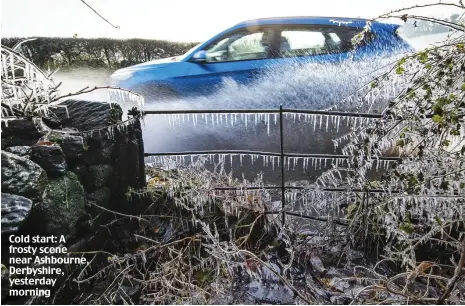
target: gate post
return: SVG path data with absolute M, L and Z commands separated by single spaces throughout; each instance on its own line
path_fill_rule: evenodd
M 281 190 L 282 196 L 281 200 L 282 204 L 282 225 L 284 228 L 285 222 L 285 216 L 286 218 L 285 208 L 286 204 L 285 203 L 285 188 L 284 165 L 284 146 L 283 125 L 283 108 L 281 104 L 280 107 L 280 150 L 281 172 Z

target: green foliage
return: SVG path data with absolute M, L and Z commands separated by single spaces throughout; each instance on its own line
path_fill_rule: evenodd
M 428 59 L 428 51 L 423 51 L 425 52 L 419 52 L 417 56 L 418 56 L 418 58 L 421 63 L 425 63 Z
M 409 234 L 413 233 L 414 232 L 414 228 L 412 224 L 408 222 L 404 222 L 400 227 L 401 230 Z
M 396 73 L 400 75 L 404 73 L 405 71 L 405 70 L 402 66 L 398 66 L 396 69 Z
M 59 136 L 53 134 L 49 137 L 49 141 L 52 142 L 56 143 L 57 144 L 61 144 L 62 140 Z
M 349 204 L 347 210 L 347 218 L 352 219 L 355 215 L 356 211 L 358 210 L 359 204 L 354 202 L 353 202 Z
M 441 123 L 443 119 L 443 117 L 439 115 L 434 115 L 432 119 L 433 121 L 437 123 Z
M 195 272 L 194 277 L 200 284 L 204 284 L 207 283 L 212 280 L 212 272 L 207 270 L 199 270 Z

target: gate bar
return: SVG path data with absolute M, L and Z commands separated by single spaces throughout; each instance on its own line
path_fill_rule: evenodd
M 379 119 L 384 117 L 386 115 L 380 114 L 362 113 L 358 113 L 338 111 L 313 110 L 301 109 L 284 109 L 281 105 L 280 109 L 216 109 L 184 110 L 141 110 L 142 115 L 160 115 L 183 114 L 247 114 L 280 113 L 282 110 L 282 113 L 298 113 L 305 114 L 328 115 L 334 115 L 348 117 L 377 118 Z
M 183 114 L 262 114 L 266 113 L 271 114 L 276 114 L 281 111 L 278 109 L 211 109 L 189 110 L 143 110 L 133 109 L 128 111 L 128 115 L 134 116 L 139 114 L 146 115 L 160 115 Z M 303 114 L 326 115 L 332 115 L 346 117 L 353 117 L 366 118 L 379 119 L 402 120 L 402 117 L 390 118 L 391 114 L 360 113 L 354 112 L 334 111 L 299 109 L 286 109 L 282 108 L 283 113 L 298 113 Z M 435 114 L 421 114 L 426 118 L 432 118 Z M 459 115 L 459 118 L 463 118 L 465 115 Z
M 282 154 L 285 157 L 299 157 L 322 158 L 348 158 L 352 156 L 348 155 L 328 154 L 312 154 L 290 153 L 284 153 L 270 152 L 260 151 L 238 150 L 213 150 L 209 151 L 195 151 L 173 152 L 151 153 L 144 153 L 144 157 L 157 156 L 172 156 L 195 155 L 201 155 L 224 154 L 234 154 L 253 155 L 257 155 L 274 156 L 281 157 Z M 380 157 L 378 158 L 373 158 L 373 160 L 378 160 L 396 161 L 402 159 L 398 157 Z
M 281 197 L 282 197 L 281 201 L 283 213 L 282 214 L 282 225 L 284 228 L 285 224 L 285 218 L 286 214 L 284 210 L 286 205 L 285 202 L 285 189 L 286 191 L 285 182 L 285 161 L 284 148 L 284 144 L 283 117 L 283 108 L 281 104 L 280 107 L 280 149 L 281 171 Z
M 305 190 L 307 191 L 316 190 L 328 192 L 366 192 L 367 190 L 371 193 L 387 193 L 386 190 L 381 189 L 377 188 L 371 189 L 365 189 L 355 188 L 351 189 L 345 188 L 333 188 L 329 187 L 321 188 L 316 188 L 301 186 L 285 186 L 286 189 L 295 190 Z M 256 186 L 234 187 L 215 187 L 214 190 L 223 191 L 235 191 L 258 190 L 266 190 L 281 189 L 282 186 L 273 185 L 275 186 Z M 399 193 L 399 191 L 393 190 L 390 193 L 395 194 Z

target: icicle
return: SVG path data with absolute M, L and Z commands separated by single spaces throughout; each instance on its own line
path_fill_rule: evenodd
M 384 160 L 383 167 L 383 168 L 387 170 L 389 166 L 389 161 L 388 160 Z
M 172 114 L 171 117 L 172 115 L 172 119 L 173 127 L 176 127 L 177 125 L 177 118 L 176 114 Z
M 212 113 L 210 113 L 210 114 L 205 116 L 209 117 L 213 128 L 214 126 L 214 117 Z M 207 127 L 208 125 L 208 119 L 207 121 Z
M 266 114 L 266 118 L 267 132 L 268 136 L 270 136 L 270 114 Z

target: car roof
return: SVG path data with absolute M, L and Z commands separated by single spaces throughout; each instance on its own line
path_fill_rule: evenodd
M 233 27 L 236 28 L 254 26 L 267 25 L 290 24 L 308 24 L 329 25 L 333 25 L 353 27 L 358 27 L 356 28 L 364 27 L 370 19 L 360 18 L 332 17 L 310 16 L 294 16 L 290 17 L 281 17 L 263 18 L 251 20 L 244 21 L 237 24 Z M 377 22 L 372 22 L 372 26 L 379 28 L 396 28 L 400 25 Z
M 190 53 L 185 55 L 184 60 L 189 60 L 196 51 L 201 49 L 218 39 L 232 31 L 241 30 L 244 28 L 267 25 L 316 25 L 343 26 L 361 29 L 365 27 L 367 23 L 370 19 L 337 17 L 294 16 L 292 17 L 281 17 L 263 18 L 245 21 L 239 23 L 223 31 L 201 44 L 196 49 L 192 49 Z M 377 22 L 371 22 L 371 29 L 375 32 L 389 32 L 393 33 L 400 25 Z

